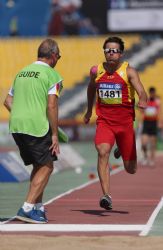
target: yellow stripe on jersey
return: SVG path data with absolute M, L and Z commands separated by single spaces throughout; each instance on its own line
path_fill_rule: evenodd
M 116 71 L 125 82 L 127 86 L 128 92 L 128 101 L 130 102 L 134 99 L 135 95 L 135 90 L 133 86 L 131 84 L 128 79 L 127 72 L 127 68 L 129 64 L 128 62 L 124 61 L 119 69 Z

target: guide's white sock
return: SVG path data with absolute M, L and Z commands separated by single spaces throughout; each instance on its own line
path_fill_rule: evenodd
M 28 212 L 33 209 L 34 206 L 35 205 L 30 203 L 24 202 L 23 207 L 22 207 L 26 213 L 27 212 Z
M 41 203 L 36 203 L 35 206 L 36 210 L 41 210 L 43 213 L 45 210 L 44 205 Z

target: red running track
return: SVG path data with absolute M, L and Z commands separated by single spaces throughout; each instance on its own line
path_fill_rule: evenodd
M 96 182 L 83 188 L 74 191 L 58 199 L 47 205 L 49 223 L 47 225 L 50 229 L 51 224 L 57 226 L 62 224 L 62 230 L 57 232 L 57 230 L 49 232 L 48 229 L 44 231 L 44 235 L 50 234 L 57 235 L 88 235 L 89 232 L 91 235 L 108 235 L 112 234 L 127 235 L 139 235 L 142 229 L 133 230 L 123 230 L 121 227 L 137 225 L 146 225 L 151 215 L 160 201 L 163 195 L 163 187 L 162 183 L 163 169 L 163 155 L 157 156 L 156 165 L 153 167 L 144 166 L 139 166 L 137 173 L 135 175 L 131 175 L 123 171 L 111 176 L 111 192 L 113 204 L 113 211 L 106 211 L 99 207 L 99 200 L 102 194 L 99 182 Z M 86 226 L 86 230 L 80 230 L 81 227 L 88 224 L 93 228 L 95 224 L 102 227 L 93 232 L 90 232 Z M 65 228 L 68 225 L 76 225 L 75 230 Z M 101 230 L 106 226 L 110 226 L 113 230 L 109 229 L 109 231 Z M 11 223 L 18 223 L 16 220 Z M 115 224 L 116 230 L 113 229 Z M 38 233 L 36 228 L 35 233 Z

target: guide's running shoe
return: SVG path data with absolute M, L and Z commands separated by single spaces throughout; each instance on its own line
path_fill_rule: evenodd
M 101 205 L 99 206 L 107 210 L 112 210 L 112 201 L 110 196 L 108 195 L 104 195 L 100 200 L 99 204 Z
M 16 218 L 22 221 L 30 223 L 41 224 L 47 223 L 47 222 L 44 216 L 41 215 L 36 212 L 38 211 L 34 209 L 34 208 L 28 212 L 25 212 L 23 208 L 20 208 L 17 214 Z
M 114 151 L 114 156 L 116 159 L 120 158 L 121 154 L 118 148 L 117 147 Z
M 37 210 L 37 213 L 39 216 L 44 218 L 47 223 L 48 221 L 46 214 L 46 211 Z

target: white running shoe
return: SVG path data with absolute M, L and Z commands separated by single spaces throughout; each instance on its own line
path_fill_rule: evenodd
M 148 159 L 147 158 L 143 158 L 141 161 L 142 166 L 144 166 L 148 165 Z
M 149 164 L 150 167 L 154 167 L 155 164 L 153 160 L 150 160 L 148 164 Z

